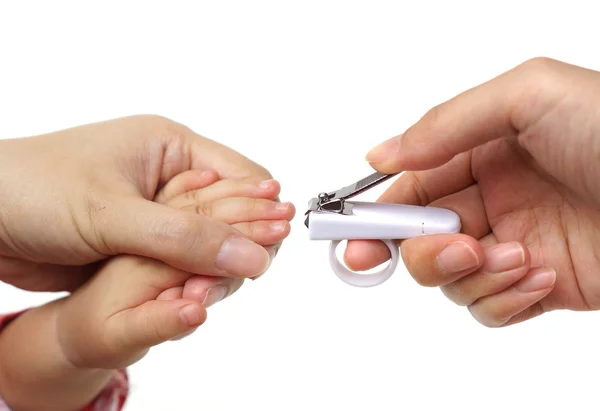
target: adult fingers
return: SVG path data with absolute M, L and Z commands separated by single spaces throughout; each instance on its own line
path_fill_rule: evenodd
M 270 179 L 274 177 L 263 167 L 229 147 L 200 135 L 188 127 L 182 124 L 165 117 L 153 115 L 139 115 L 121 119 L 116 123 L 118 130 L 122 134 L 123 130 L 129 129 L 129 135 L 142 135 L 151 146 L 155 147 L 159 143 L 162 156 L 162 162 L 156 184 L 161 187 L 178 174 L 192 169 L 215 170 L 222 179 L 237 179 L 249 177 L 257 177 L 263 179 Z
M 245 237 L 238 230 L 223 222 L 204 216 L 176 209 L 138 198 L 130 198 L 126 200 L 117 200 L 112 208 L 96 215 L 90 232 L 97 233 L 96 239 L 98 249 L 104 249 L 107 255 L 122 254 L 130 254 L 148 257 L 162 261 L 169 265 L 191 273 L 229 277 L 254 277 L 264 272 L 270 264 L 270 256 L 264 248 Z
M 403 173 L 383 194 L 377 202 L 405 204 L 425 206 L 443 197 L 462 190 L 474 184 L 474 180 L 471 171 L 471 153 L 463 153 L 444 165 L 430 170 Z M 369 269 L 383 263 L 390 258 L 389 250 L 382 242 L 370 240 L 353 240 L 348 242 L 344 255 L 345 264 L 353 270 L 360 271 Z
M 450 161 L 438 167 L 427 170 L 417 171 L 408 171 L 401 174 L 398 178 L 382 195 L 377 202 L 388 202 L 424 206 L 428 205 L 434 201 L 464 189 L 476 183 L 471 171 L 471 153 L 467 152 L 458 155 Z
M 455 212 L 460 216 L 462 233 L 467 235 L 476 239 L 483 237 L 490 232 L 490 230 L 484 205 L 477 185 L 473 185 L 461 191 L 447 196 L 435 201 L 430 204 L 432 206 L 449 209 Z M 366 243 L 365 245 L 361 244 L 350 244 L 346 250 L 345 259 L 347 265 L 354 270 L 364 270 L 372 268 L 386 261 L 389 257 L 389 251 L 386 246 L 381 247 L 382 243 Z M 410 253 L 415 251 L 404 250 L 403 257 L 410 258 L 406 253 Z M 424 254 L 422 258 L 428 258 L 428 254 Z M 414 258 L 418 259 L 420 257 L 416 256 Z M 401 243 L 409 240 L 403 240 Z
M 524 277 L 530 269 L 530 254 L 527 248 L 517 242 L 495 244 L 485 249 L 485 260 L 481 268 L 473 273 L 441 287 L 441 289 L 445 296 L 455 303 L 462 306 L 469 306 L 479 299 L 503 291 Z
M 419 170 L 433 168 L 448 161 L 458 154 L 500 137 L 513 136 L 539 118 L 565 91 L 556 85 L 556 73 L 569 65 L 548 59 L 533 59 L 483 84 L 469 90 L 430 110 L 415 124 L 400 136 L 395 137 L 379 145 L 368 153 L 367 159 L 378 172 L 391 173 L 407 170 Z
M 476 271 L 482 266 L 485 257 L 483 248 L 476 239 L 464 234 L 440 234 L 413 238 L 403 241 L 401 247 L 402 257 L 407 269 L 411 275 L 420 285 L 432 287 L 448 284 Z
M 541 314 L 543 311 L 539 301 L 548 295 L 553 289 L 556 279 L 556 273 L 553 269 L 546 267 L 538 267 L 530 270 L 525 277 L 524 277 L 513 286 L 501 292 L 488 296 L 482 298 L 469 305 L 469 310 L 474 318 L 483 325 L 490 327 L 498 327 L 523 321 Z
M 432 202 L 429 206 L 448 209 L 453 211 L 460 216 L 461 224 L 461 232 L 475 238 L 481 238 L 491 232 L 491 230 L 482 196 L 478 185 L 473 185 L 461 191 L 444 197 Z

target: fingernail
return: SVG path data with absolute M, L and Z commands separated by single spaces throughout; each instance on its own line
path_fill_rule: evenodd
M 273 179 L 268 179 L 270 180 L 264 180 L 259 183 L 258 186 L 261 189 L 270 189 L 274 181 Z
M 186 305 L 180 309 L 179 314 L 184 322 L 190 327 L 195 327 L 202 323 L 204 317 L 201 311 L 196 306 L 192 305 Z
M 484 271 L 491 273 L 499 273 L 515 269 L 521 267 L 525 262 L 525 253 L 523 248 L 519 242 L 510 242 L 493 246 L 486 250 L 486 260 L 484 264 Z
M 277 247 L 273 247 L 269 249 L 268 250 L 268 251 L 271 263 L 273 263 L 272 262 L 276 256 L 278 251 Z M 261 277 L 263 274 L 264 276 L 264 272 L 250 279 L 253 281 L 254 281 Z M 267 271 L 270 266 L 270 263 L 269 266 L 265 272 Z
M 290 207 L 290 203 L 289 202 L 285 202 L 283 203 L 276 203 L 275 207 L 276 209 L 281 211 L 285 211 Z
M 530 271 L 524 279 L 516 285 L 516 289 L 524 293 L 529 293 L 544 290 L 549 288 L 553 286 L 555 282 L 556 278 L 556 273 L 553 269 L 549 268 L 538 268 Z
M 437 263 L 442 270 L 448 273 L 457 273 L 465 270 L 474 268 L 479 265 L 479 258 L 473 249 L 467 244 L 463 242 L 456 242 L 449 245 L 444 249 L 442 251 L 437 258 Z
M 270 226 L 271 231 L 278 232 L 282 232 L 285 230 L 286 226 L 286 222 L 282 221 L 278 221 L 270 223 L 269 228 Z
M 219 284 L 212 287 L 207 290 L 205 297 L 202 304 L 206 308 L 211 306 L 222 300 L 226 297 L 228 292 L 228 288 L 223 285 Z
M 238 237 L 231 237 L 224 242 L 216 259 L 216 268 L 223 270 L 234 276 L 243 277 L 252 277 L 261 274 L 268 268 L 270 261 L 268 252 L 261 246 L 247 239 Z
M 400 146 L 402 135 L 399 135 L 388 140 L 382 143 L 374 148 L 367 154 L 366 158 L 367 162 L 374 164 L 383 162 L 387 160 L 394 155 L 400 150 Z

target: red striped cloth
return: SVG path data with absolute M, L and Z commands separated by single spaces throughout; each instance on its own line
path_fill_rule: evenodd
M 128 377 L 125 370 L 116 370 L 114 376 L 108 385 L 103 390 L 91 403 L 84 407 L 81 411 L 122 411 L 129 391 Z M 14 319 L 23 312 L 0 315 L 0 332 Z M 4 401 L 0 394 L 0 411 L 12 411 Z

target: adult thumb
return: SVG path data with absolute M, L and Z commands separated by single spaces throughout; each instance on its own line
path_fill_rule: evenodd
M 528 61 L 487 82 L 468 90 L 428 111 L 421 119 L 402 134 L 387 140 L 370 151 L 367 155 L 367 160 L 377 171 L 390 174 L 405 171 L 430 169 L 443 165 L 455 156 L 488 142 L 499 138 L 517 136 L 521 130 L 525 130 L 532 122 L 539 118 L 565 93 L 559 79 L 580 74 L 584 69 L 549 59 L 537 58 Z
M 264 248 L 248 239 L 240 232 L 226 223 L 198 214 L 171 208 L 142 198 L 127 197 L 114 201 L 108 210 L 104 210 L 101 218 L 97 218 L 93 223 L 94 231 L 101 240 L 102 247 L 111 255 L 122 254 L 132 254 L 156 259 L 181 270 L 195 274 L 199 274 L 239 278 L 251 278 L 264 273 L 270 264 L 270 255 Z

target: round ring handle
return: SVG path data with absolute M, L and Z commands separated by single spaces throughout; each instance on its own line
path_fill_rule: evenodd
M 399 253 L 398 246 L 391 240 L 381 240 L 386 244 L 390 251 L 391 255 L 391 259 L 388 265 L 380 271 L 369 274 L 362 274 L 354 272 L 346 268 L 338 259 L 335 251 L 342 240 L 335 240 L 330 242 L 329 257 L 330 265 L 337 277 L 347 284 L 358 287 L 371 287 L 379 285 L 389 279 L 394 272 L 399 261 Z

